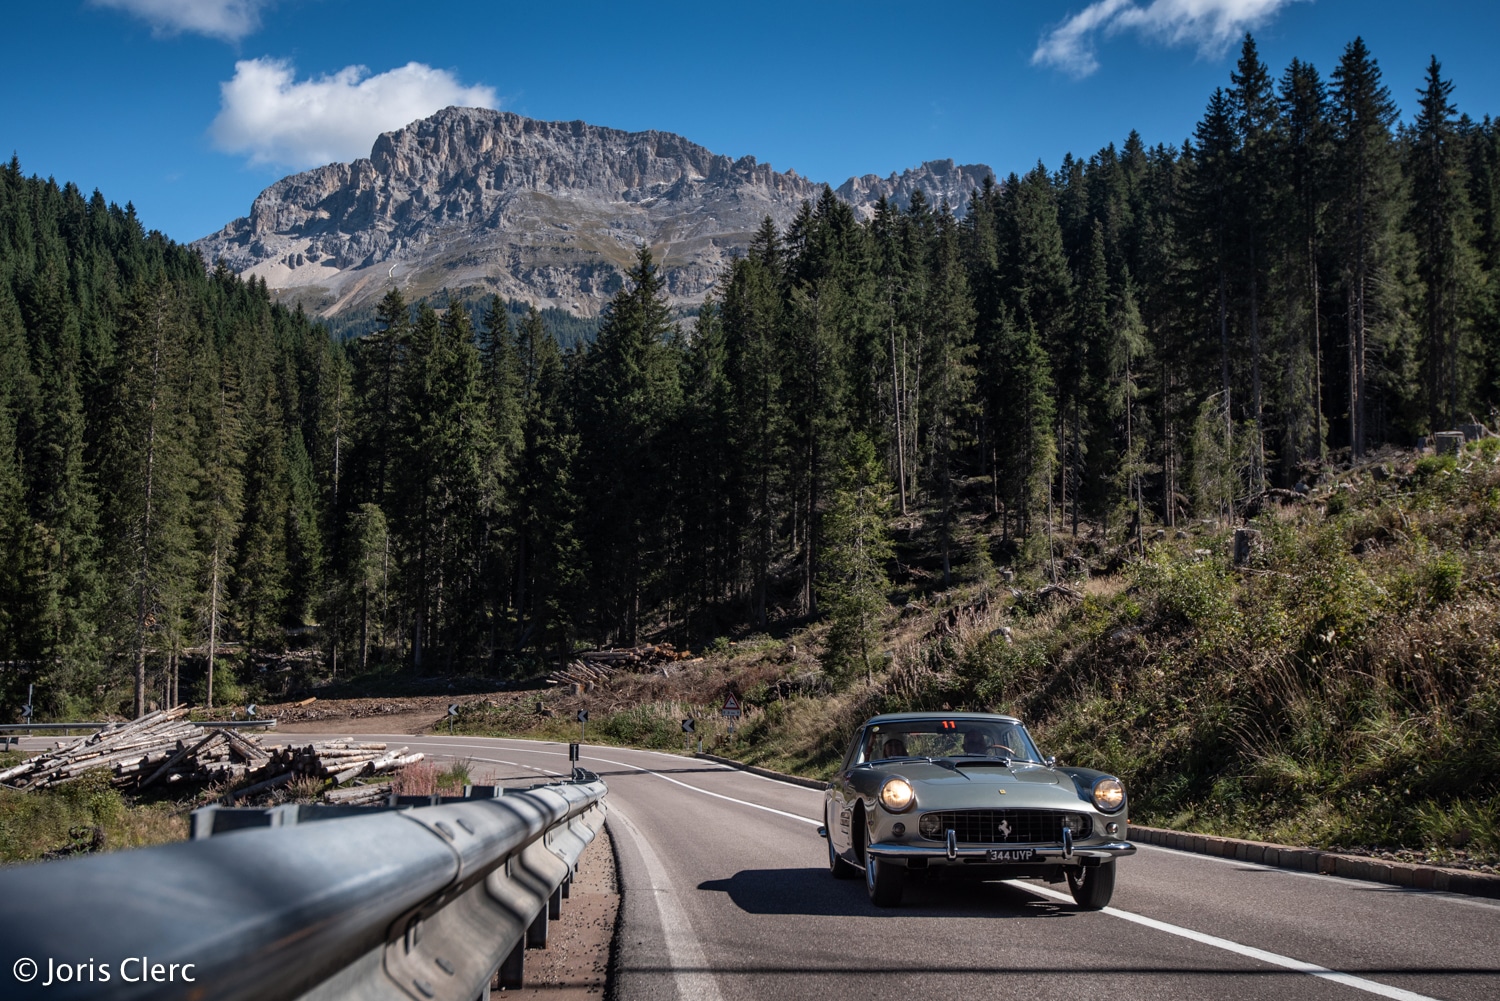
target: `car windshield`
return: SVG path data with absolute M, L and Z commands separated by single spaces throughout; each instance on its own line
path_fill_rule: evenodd
M 871 726 L 866 735 L 863 756 L 867 762 L 908 757 L 949 758 L 998 758 L 1039 762 L 1041 758 L 1024 727 L 1017 723 L 1003 720 L 936 718 L 905 720 Z

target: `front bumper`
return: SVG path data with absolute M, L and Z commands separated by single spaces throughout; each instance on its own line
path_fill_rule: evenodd
M 1030 864 L 1042 861 L 1068 863 L 1081 859 L 1107 860 L 1132 855 L 1137 851 L 1130 842 L 1116 841 L 1098 844 L 1080 845 L 996 845 L 988 846 L 958 845 L 951 851 L 947 846 L 929 846 L 895 842 L 879 842 L 868 845 L 865 850 L 876 857 L 887 858 L 925 859 L 933 862 L 964 859 L 988 860 L 988 852 L 992 849 L 1032 849 L 1034 857 Z

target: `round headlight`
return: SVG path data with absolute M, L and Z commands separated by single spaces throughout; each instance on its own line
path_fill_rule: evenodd
M 914 793 L 910 784 L 904 779 L 897 777 L 893 777 L 888 779 L 882 787 L 880 793 L 880 801 L 885 808 L 892 812 L 901 812 L 909 808 L 914 800 Z
M 1124 802 L 1125 794 L 1123 785 L 1119 780 L 1112 778 L 1105 778 L 1098 781 L 1093 788 L 1093 799 L 1097 807 L 1105 811 L 1111 811 L 1119 809 Z

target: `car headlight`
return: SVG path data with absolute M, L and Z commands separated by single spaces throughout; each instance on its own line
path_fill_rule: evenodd
M 907 810 L 914 801 L 914 792 L 909 782 L 899 777 L 890 777 L 882 786 L 879 797 L 882 804 L 889 811 L 898 813 Z
M 1094 786 L 1092 795 L 1094 802 L 1099 809 L 1106 811 L 1113 811 L 1119 809 L 1124 802 L 1125 794 L 1123 785 L 1118 779 L 1110 778 L 1099 779 Z

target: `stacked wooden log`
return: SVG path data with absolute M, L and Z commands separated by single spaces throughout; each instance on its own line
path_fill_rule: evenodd
M 203 728 L 185 719 L 187 706 L 154 712 L 133 721 L 111 725 L 89 736 L 60 744 L 56 750 L 37 755 L 1 773 L 0 781 L 18 789 L 47 789 L 97 769 L 109 769 L 114 785 L 144 788 L 161 781 L 234 782 L 265 767 L 271 756 L 252 738 L 228 730 Z
M 552 672 L 547 679 L 547 684 L 558 685 L 578 685 L 589 691 L 596 685 L 606 682 L 619 668 L 609 663 L 599 662 L 592 663 L 582 660 L 575 660 L 565 668 Z
M 423 759 L 423 753 L 408 754 L 405 746 L 392 750 L 384 742 L 355 742 L 352 737 L 300 746 L 287 746 L 276 749 L 271 758 L 271 770 L 333 779 L 336 785 L 341 785 L 359 776 L 388 773 Z
M 586 689 L 605 682 L 617 671 L 649 671 L 678 660 L 690 659 L 693 655 L 690 651 L 677 651 L 671 643 L 640 645 L 633 648 L 601 650 L 584 652 L 568 666 L 549 675 L 547 682 L 554 685 L 579 685 Z
M 342 805 L 370 805 L 388 801 L 393 787 L 389 784 L 376 784 L 374 785 L 356 785 L 328 790 L 323 795 L 324 802 Z

